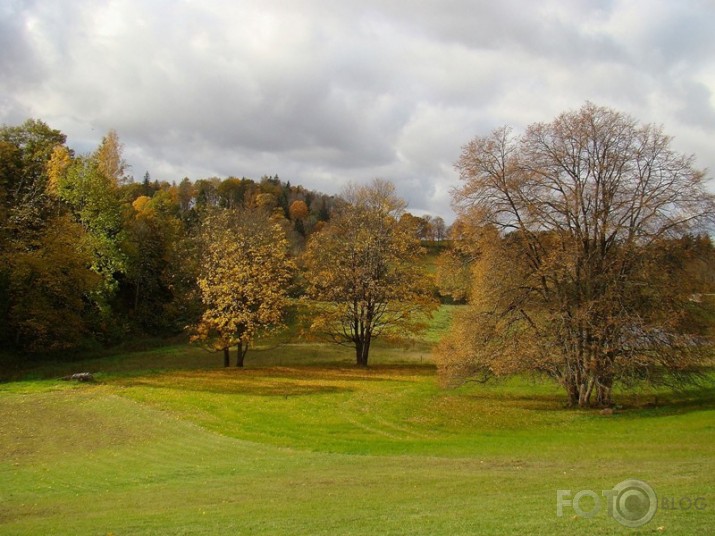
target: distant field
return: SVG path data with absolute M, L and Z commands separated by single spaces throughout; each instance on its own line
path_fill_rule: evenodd
M 317 344 L 269 342 L 248 354 L 246 370 L 220 368 L 222 357 L 181 345 L 102 358 L 69 365 L 46 365 L 31 372 L 32 378 L 0 385 L 0 534 L 85 534 L 89 535 L 176 534 L 619 534 L 709 534 L 715 527 L 715 388 L 677 394 L 661 390 L 620 397 L 626 408 L 611 416 L 565 409 L 561 392 L 555 385 L 518 378 L 494 386 L 469 385 L 452 391 L 439 388 L 428 346 L 448 320 L 450 309 L 443 309 L 433 334 L 411 348 L 376 347 L 371 369 L 356 370 L 350 350 Z M 580 518 L 568 507 L 563 517 L 556 517 L 556 490 L 593 489 L 599 494 L 627 478 L 643 479 L 653 487 L 660 499 L 704 497 L 706 508 L 679 510 L 661 508 L 650 523 L 637 530 L 622 527 L 602 510 L 592 519 Z M 97 384 L 73 384 L 56 380 L 59 375 L 80 369 L 99 373 Z

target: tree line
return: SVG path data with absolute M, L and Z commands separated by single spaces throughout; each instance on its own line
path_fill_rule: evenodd
M 0 127 L 0 344 L 4 349 L 25 354 L 39 354 L 115 344 L 130 336 L 189 333 L 193 341 L 223 352 L 228 365 L 230 347 L 238 347 L 237 365 L 241 366 L 250 342 L 258 335 L 280 326 L 288 302 L 318 300 L 320 305 L 301 308 L 310 314 L 314 329 L 329 338 L 358 347 L 356 362 L 366 366 L 370 344 L 376 336 L 394 335 L 400 330 L 425 324 L 423 315 L 432 305 L 432 287 L 419 272 L 420 238 L 434 238 L 435 227 L 429 218 L 412 216 L 395 194 L 392 183 L 377 180 L 365 187 L 354 186 L 343 196 L 330 196 L 282 181 L 277 177 L 182 180 L 177 184 L 152 180 L 148 172 L 139 183 L 130 178 L 117 133 L 110 131 L 92 154 L 76 155 L 66 144 L 66 135 L 35 119 L 21 125 Z M 436 227 L 442 239 L 444 222 L 437 218 Z M 348 240 L 340 233 L 353 233 Z
M 70 349 L 91 341 L 109 345 L 132 333 L 166 334 L 188 330 L 193 341 L 222 353 L 228 367 L 231 348 L 237 348 L 236 365 L 241 366 L 254 337 L 280 327 L 288 304 L 297 302 L 313 333 L 354 348 L 356 364 L 366 367 L 374 338 L 408 339 L 425 328 L 440 298 L 466 304 L 436 351 L 439 374 L 448 385 L 518 374 L 545 376 L 562 385 L 570 406 L 612 405 L 614 388 L 642 383 L 682 385 L 704 378 L 713 358 L 709 339 L 715 314 L 706 295 L 715 291 L 715 250 L 708 234 L 715 218 L 715 196 L 707 187 L 707 173 L 695 167 L 694 158 L 674 151 L 671 140 L 658 126 L 641 124 L 626 114 L 588 103 L 547 123 L 532 124 L 519 136 L 506 126 L 467 142 L 456 165 L 462 183 L 452 194 L 458 218 L 448 230 L 442 219 L 412 216 L 390 182 L 378 178 L 365 185 L 351 185 L 339 196 L 328 196 L 282 182 L 278 177 L 183 180 L 177 184 L 129 180 L 118 137 L 111 131 L 91 155 L 75 155 L 66 145 L 64 135 L 39 121 L 0 129 L 0 344 L 22 353 Z M 421 256 L 436 243 L 440 251 L 434 279 Z

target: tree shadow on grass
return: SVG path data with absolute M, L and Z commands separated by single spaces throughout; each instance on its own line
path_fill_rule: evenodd
M 488 391 L 484 392 L 465 395 L 469 398 L 485 402 L 489 404 L 497 404 L 518 409 L 542 411 L 549 411 L 570 410 L 566 405 L 566 397 L 556 394 L 534 393 L 536 394 L 512 393 L 505 391 Z
M 129 377 L 118 379 L 115 383 L 128 388 L 135 387 L 180 390 L 202 393 L 275 397 L 289 397 L 339 393 L 353 391 L 349 387 L 328 382 L 324 383 L 304 380 L 278 379 L 270 377 L 261 377 L 245 375 L 241 377 L 237 374 L 223 374 L 219 372 L 209 372 L 189 371 L 185 373 L 158 374 L 149 376 Z
M 251 369 L 259 373 L 276 377 L 325 380 L 334 381 L 385 382 L 411 382 L 416 377 L 433 377 L 435 373 L 434 368 L 428 365 L 398 364 L 379 364 L 364 368 L 357 367 L 353 364 L 336 364 L 276 367 Z
M 715 385 L 703 385 L 678 391 L 664 391 L 666 390 L 615 393 L 614 398 L 615 404 L 614 413 L 620 416 L 637 418 L 642 417 L 659 417 L 715 409 Z M 460 395 L 473 399 L 527 410 L 546 411 L 558 411 L 599 414 L 604 408 L 595 406 L 588 408 L 576 408 L 568 406 L 566 396 L 559 392 L 549 393 L 523 392 L 524 386 L 513 387 L 498 382 L 476 392 Z
M 617 400 L 620 405 L 617 410 L 625 416 L 636 418 L 649 417 L 659 417 L 711 410 L 715 410 L 715 386 L 701 386 L 680 391 L 626 394 L 620 395 Z
M 431 367 L 415 365 L 379 365 L 365 369 L 359 369 L 354 366 L 333 365 L 326 366 L 269 367 L 265 368 L 232 368 L 204 370 L 181 370 L 131 371 L 125 374 L 110 375 L 106 378 L 108 382 L 126 387 L 149 387 L 190 390 L 197 392 L 208 392 L 224 394 L 242 394 L 264 396 L 298 396 L 358 391 L 368 384 L 377 382 L 410 383 L 435 375 Z

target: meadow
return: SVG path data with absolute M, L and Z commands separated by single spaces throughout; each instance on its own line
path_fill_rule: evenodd
M 564 394 L 551 382 L 519 377 L 493 385 L 469 384 L 453 390 L 440 387 L 430 348 L 449 321 L 449 309 L 444 307 L 425 339 L 408 347 L 376 346 L 368 369 L 355 369 L 350 349 L 287 338 L 265 340 L 248 353 L 245 370 L 222 368 L 222 356 L 183 344 L 115 354 L 72 363 L 43 363 L 0 386 L 0 534 L 175 535 L 204 534 L 628 534 L 708 534 L 715 529 L 715 393 L 712 384 L 682 392 L 643 389 L 616 397 L 622 406 L 612 415 L 566 408 Z M 608 490 L 629 477 L 650 483 L 658 497 L 659 508 L 652 521 L 638 529 L 623 527 L 606 513 L 606 502 L 593 518 L 576 515 L 569 506 L 557 517 L 556 490 Z M 58 380 L 61 375 L 84 370 L 94 372 L 97 382 L 84 384 Z M 587 497 L 580 507 L 591 509 Z

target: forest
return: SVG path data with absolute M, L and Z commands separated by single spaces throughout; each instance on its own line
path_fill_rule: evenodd
M 148 171 L 140 182 L 130 176 L 117 132 L 109 131 L 93 154 L 77 155 L 66 145 L 66 136 L 39 120 L 28 120 L 24 124 L 0 128 L 0 331 L 1 348 L 21 356 L 65 356 L 114 345 L 128 337 L 172 337 L 183 333 L 223 350 L 242 341 L 244 353 L 255 333 L 280 324 L 288 299 L 296 300 L 308 292 L 309 280 L 299 275 L 294 262 L 305 252 L 307 239 L 320 231 L 348 201 L 284 182 L 277 176 L 265 176 L 258 180 L 232 177 L 173 181 L 152 180 Z M 413 217 L 399 203 L 394 214 L 402 223 L 401 246 L 414 248 L 420 239 L 443 241 L 447 232 L 443 218 Z M 243 313 L 222 308 L 210 294 L 228 283 L 226 299 L 234 304 L 262 303 L 253 310 L 244 310 L 242 319 L 232 318 L 232 328 L 218 327 L 224 317 Z M 373 193 L 389 201 L 394 195 L 393 187 L 386 182 Z M 276 257 L 258 259 L 261 246 Z M 318 263 L 318 247 L 312 249 L 313 263 Z M 223 267 L 230 267 L 234 273 L 219 273 Z M 251 295 L 250 283 L 258 281 Z
M 715 213 L 713 195 L 705 187 L 706 174 L 693 166 L 693 158 L 675 152 L 660 129 L 587 102 L 580 110 L 563 114 L 552 122 L 533 125 L 519 138 L 506 127 L 467 143 L 456 166 L 463 184 L 453 192 L 457 219 L 448 229 L 442 217 L 412 216 L 390 181 L 383 179 L 348 186 L 340 195 L 326 195 L 269 175 L 257 180 L 235 177 L 153 182 L 148 171 L 140 182 L 131 177 L 117 132 L 109 131 L 92 154 L 75 154 L 66 144 L 66 136 L 38 119 L 0 129 L 0 309 L 3 358 L 21 365 L 25 359 L 50 355 L 62 359 L 142 337 L 183 337 L 211 351 L 222 352 L 224 365 L 229 367 L 233 347 L 240 368 L 253 341 L 291 323 L 303 326 L 306 336 L 352 347 L 357 365 L 366 368 L 374 339 L 404 343 L 424 332 L 440 303 L 466 303 L 434 354 L 444 384 L 522 374 L 547 376 L 565 389 L 571 406 L 611 406 L 613 385 L 690 383 L 704 377 L 710 358 L 709 336 L 712 324 L 709 295 L 715 290 L 715 253 L 707 231 Z

